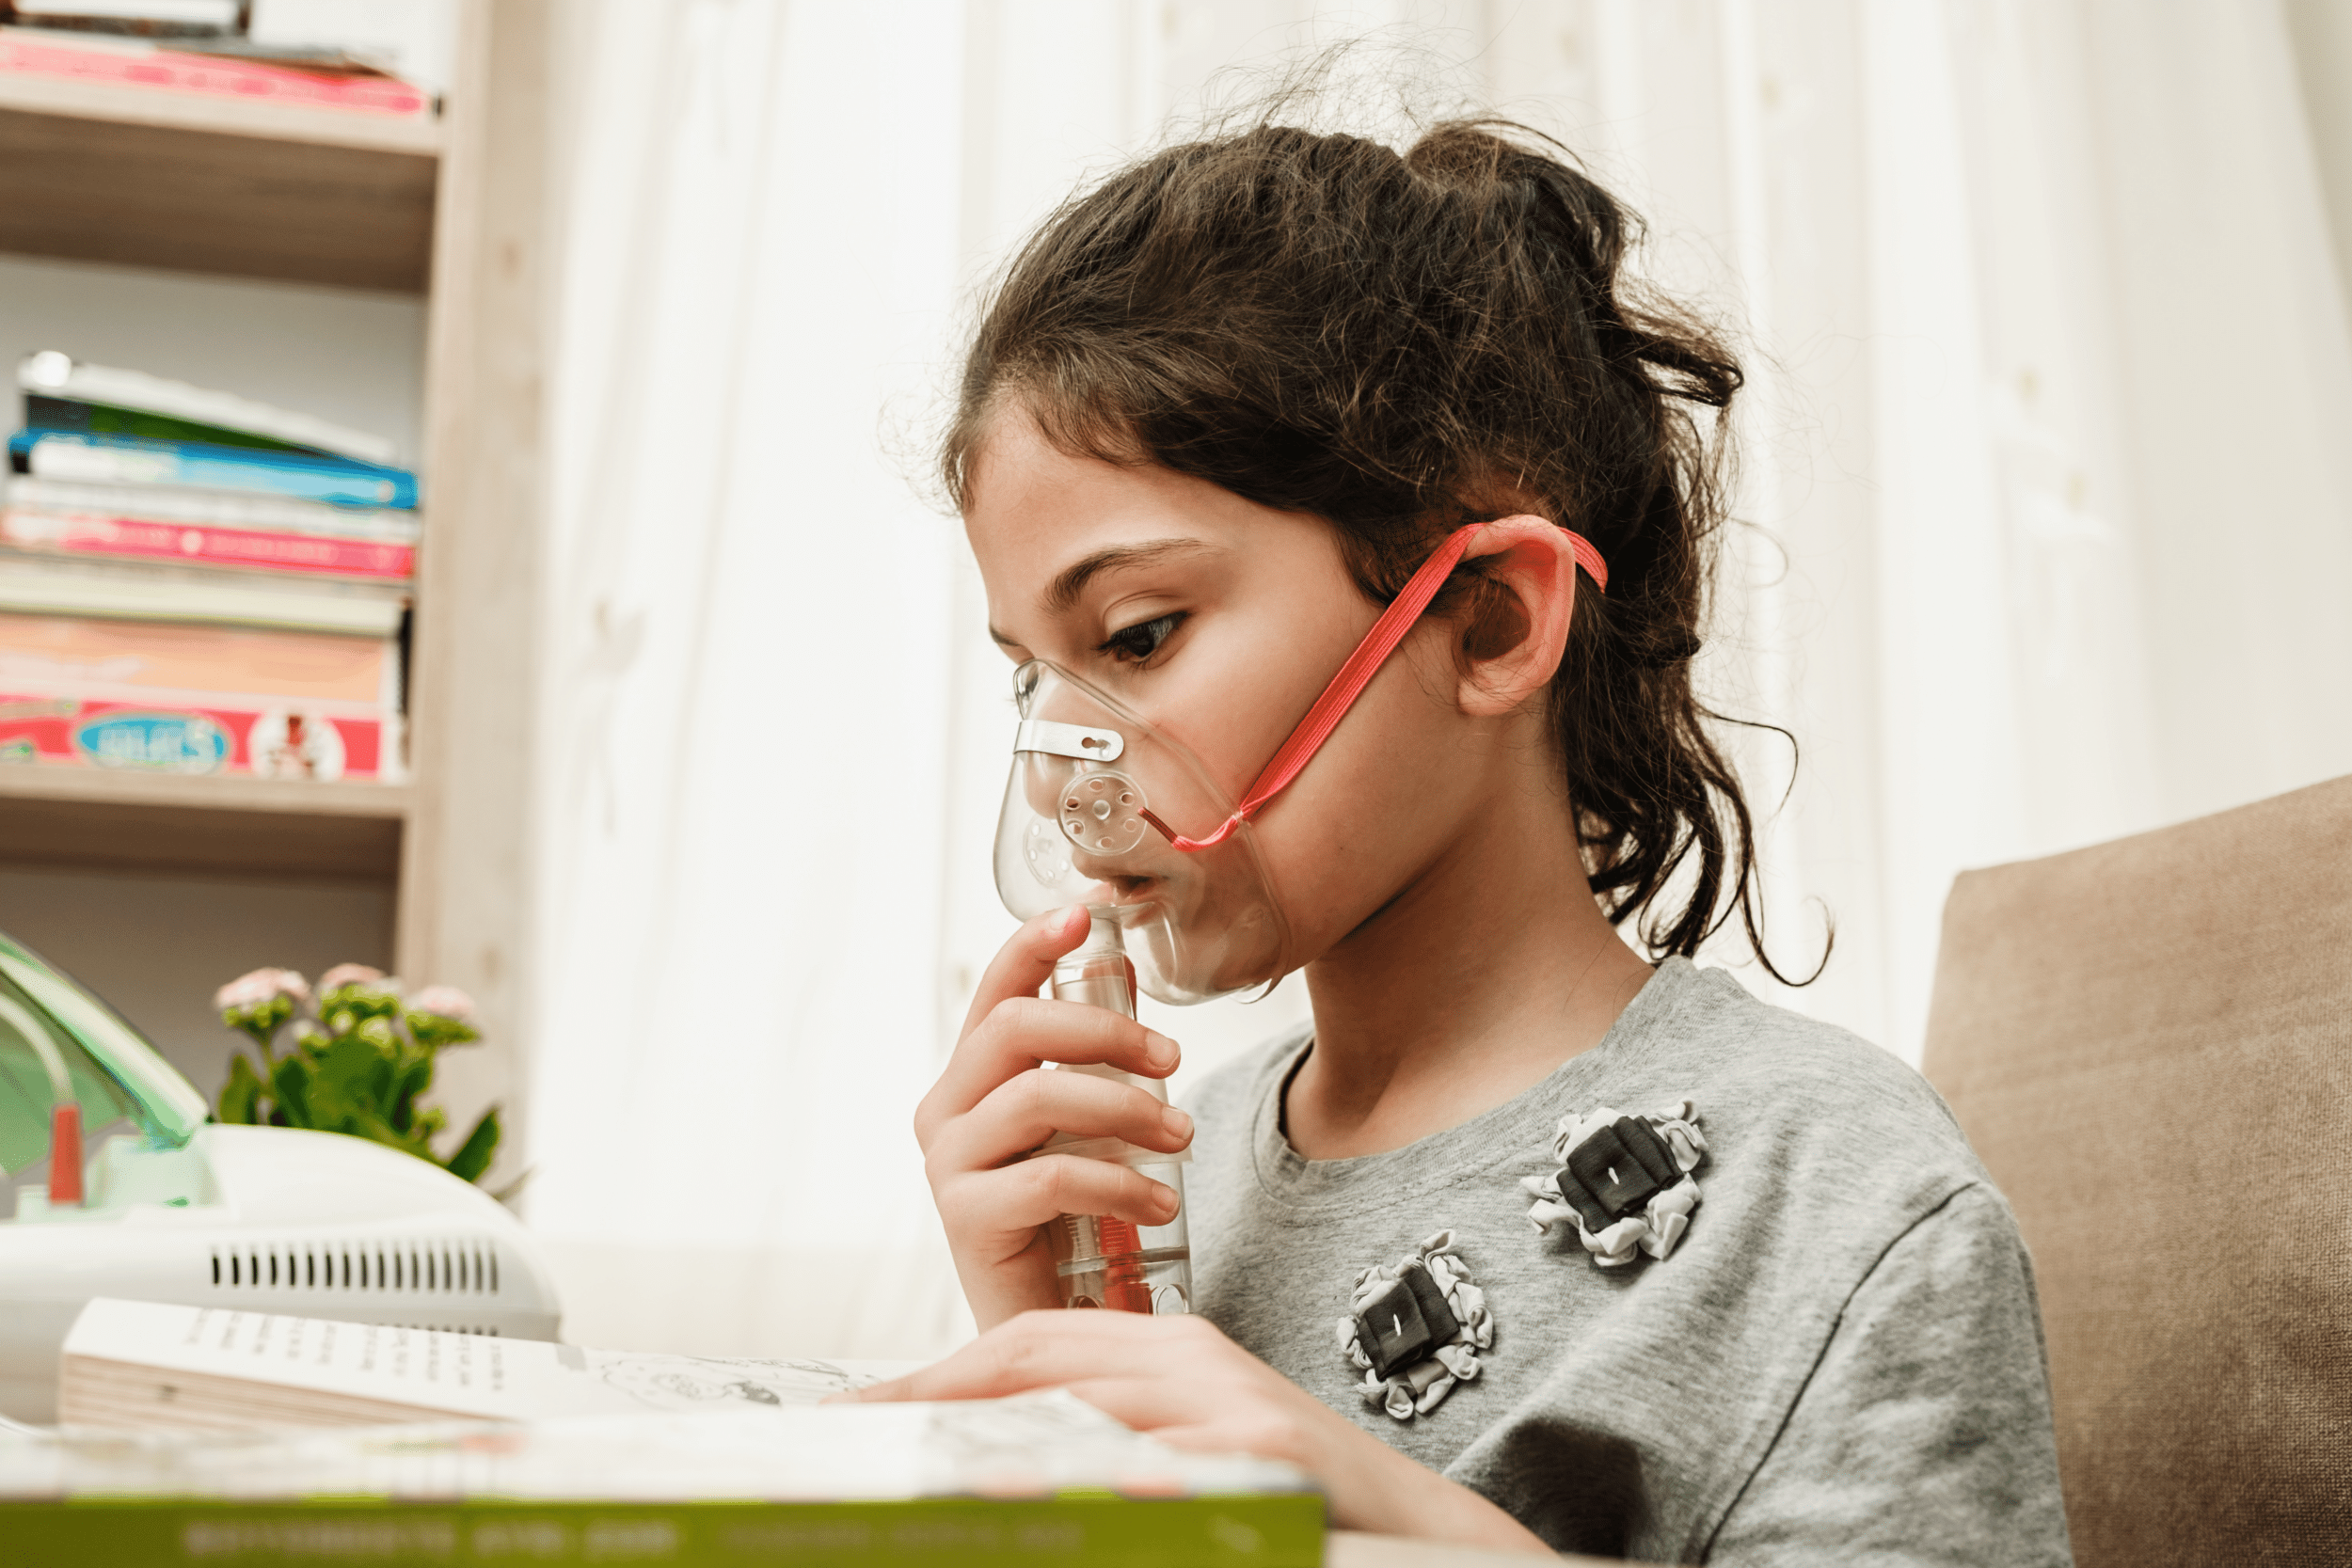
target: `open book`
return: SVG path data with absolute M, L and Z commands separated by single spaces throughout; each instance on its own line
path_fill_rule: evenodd
M 589 1350 L 548 1342 L 221 1309 L 100 1298 L 85 1307 L 63 1344 L 58 1412 L 64 1425 L 126 1431 L 241 1431 L 281 1427 L 368 1425 L 465 1418 L 518 1420 L 583 1415 L 704 1411 L 739 1406 L 816 1405 L 824 1396 L 913 1370 L 914 1363 L 738 1359 Z
M 1058 1390 L 1004 1400 L 819 1406 L 823 1395 L 897 1370 L 884 1363 L 737 1360 L 588 1351 L 555 1344 L 102 1299 L 87 1307 L 64 1346 L 61 1431 L 0 1431 L 0 1560 L 14 1564 L 435 1563 L 890 1563 L 946 1567 L 1041 1559 L 1072 1568 L 1311 1568 L 1323 1560 L 1324 1500 L 1299 1471 L 1270 1460 L 1175 1450 Z

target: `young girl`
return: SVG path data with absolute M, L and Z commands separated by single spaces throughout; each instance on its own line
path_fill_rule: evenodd
M 1020 255 L 977 330 L 946 459 L 1006 651 L 1060 666 L 1184 743 L 1236 800 L 1424 562 L 1451 543 L 1463 561 L 1297 778 L 1255 815 L 1251 832 L 1312 998 L 1313 1024 L 1218 1073 L 1189 1117 L 1134 1086 L 1041 1065 L 1101 1063 L 1164 1078 L 1178 1044 L 1108 1011 L 1037 995 L 1089 927 L 1078 909 L 1030 921 L 997 957 L 915 1128 L 980 1338 L 871 1398 L 959 1398 L 1059 1386 L 1171 1442 L 1284 1457 L 1321 1478 L 1338 1525 L 1467 1543 L 1692 1562 L 2064 1562 L 2068 1558 L 2033 1284 L 2012 1216 L 1932 1090 L 1882 1050 L 1756 999 L 1690 956 L 1735 907 L 1756 938 L 1749 815 L 1691 686 L 1721 508 L 1711 435 L 1740 377 L 1722 345 L 1621 272 L 1631 218 L 1589 179 L 1511 126 L 1442 124 L 1402 155 L 1371 141 L 1269 126 L 1161 151 L 1065 205 Z M 1060 1311 L 1042 1226 L 1063 1212 L 1165 1222 L 1175 1195 L 1120 1164 L 1031 1151 L 1056 1132 L 1191 1151 L 1195 1316 Z M 1616 930 L 1636 917 L 1646 963 Z

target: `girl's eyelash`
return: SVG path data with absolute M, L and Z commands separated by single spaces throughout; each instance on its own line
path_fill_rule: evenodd
M 1186 613 L 1178 611 L 1136 624 L 1114 633 L 1098 645 L 1098 652 L 1109 654 L 1115 658 L 1138 665 L 1149 661 L 1187 617 Z

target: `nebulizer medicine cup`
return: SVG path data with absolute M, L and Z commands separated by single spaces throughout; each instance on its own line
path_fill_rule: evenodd
M 1181 1164 L 1190 1160 L 1189 1149 L 1174 1155 L 1144 1148 L 1114 1137 L 1081 1137 L 1058 1132 L 1036 1152 L 1112 1160 L 1172 1188 L 1178 1199 L 1175 1214 L 1165 1225 L 1146 1226 L 1105 1215 L 1062 1215 L 1049 1236 L 1064 1306 L 1152 1313 L 1188 1312 L 1191 1297 L 1190 1255 Z M 1136 1017 L 1134 974 L 1116 921 L 1108 908 L 1091 908 L 1088 940 L 1057 963 L 1052 982 L 1054 998 L 1099 1006 L 1130 1018 Z M 1168 1101 L 1165 1081 L 1142 1078 L 1099 1063 L 1057 1067 L 1143 1087 L 1164 1104 Z
M 1049 663 L 1030 661 L 1014 674 L 1020 722 L 996 843 L 995 879 L 1009 911 L 1025 919 L 1077 905 L 1089 911 L 1088 938 L 1056 965 L 1051 994 L 1135 1018 L 1137 990 L 1168 1004 L 1184 1005 L 1270 986 L 1283 973 L 1288 933 L 1247 826 L 1204 850 L 1179 850 L 1171 841 L 1187 827 L 1204 833 L 1232 816 L 1234 808 L 1195 756 L 1115 699 Z M 1140 1226 L 1110 1216 L 1068 1215 L 1049 1228 L 1064 1305 L 1155 1313 L 1188 1312 L 1192 1287 L 1181 1164 L 1190 1156 L 1142 1148 L 1119 1138 L 1056 1135 L 1033 1153 L 1105 1159 L 1129 1165 L 1177 1192 L 1178 1212 L 1163 1226 Z M 1167 1102 L 1166 1084 L 1099 1064 L 1057 1067 L 1133 1085 Z

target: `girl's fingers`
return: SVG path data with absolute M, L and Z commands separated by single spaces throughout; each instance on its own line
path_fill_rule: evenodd
M 1181 1429 L 1216 1421 L 1233 1402 L 1233 1388 L 1221 1381 L 1134 1375 L 1120 1377 L 1089 1379 L 1067 1384 L 1069 1391 L 1136 1431 L 1159 1433 L 1168 1429 Z
M 1089 919 L 1084 907 L 1074 906 L 1026 921 L 996 954 L 979 980 L 961 1032 L 968 1037 L 999 1002 L 1015 997 L 1035 997 L 1050 976 L 1056 960 L 1077 947 L 1089 930 Z
M 1082 1073 L 1032 1069 L 997 1086 L 970 1111 L 941 1125 L 926 1151 L 926 1164 L 935 1175 L 961 1170 L 992 1169 L 1040 1147 L 1057 1132 L 1084 1137 L 1113 1136 L 1148 1149 L 1176 1153 L 1190 1144 L 1192 1118 L 1136 1085 Z
M 1082 1381 L 1129 1377 L 1168 1354 L 1179 1339 L 1221 1338 L 1205 1321 L 1188 1317 L 1155 1318 L 1129 1312 L 1044 1310 L 1026 1312 L 993 1329 L 935 1364 L 855 1392 L 855 1398 L 868 1402 L 993 1398 Z
M 1154 1079 L 1172 1073 L 1181 1056 L 1175 1042 L 1113 1011 L 1085 1005 L 1023 996 L 1003 999 L 958 1045 L 948 1064 L 921 1104 L 916 1118 L 917 1133 L 926 1145 L 944 1122 L 969 1111 L 1005 1082 L 1047 1061 L 1074 1065 L 1104 1064 Z
M 1173 1189 L 1131 1168 L 1104 1160 L 1066 1155 L 1044 1155 L 1000 1169 L 965 1172 L 944 1182 L 938 1193 L 940 1207 L 951 1231 L 976 1242 L 990 1234 L 1026 1246 L 1039 1227 L 1067 1213 L 1106 1215 L 1146 1227 L 1172 1220 L 1179 1204 Z

